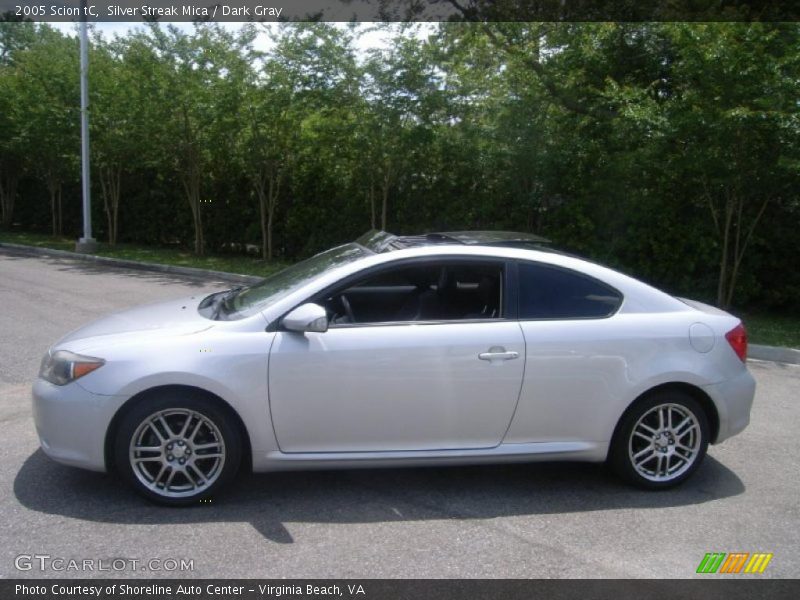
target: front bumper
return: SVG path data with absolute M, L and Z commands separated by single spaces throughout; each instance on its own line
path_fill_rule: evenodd
M 716 406 L 719 417 L 719 431 L 712 443 L 719 443 L 737 434 L 746 428 L 750 420 L 750 414 L 755 392 L 756 382 L 748 370 L 745 369 L 735 377 L 719 383 L 703 387 Z
M 51 458 L 63 464 L 99 471 L 105 471 L 105 438 L 108 427 L 114 415 L 127 398 L 119 396 L 102 396 L 86 391 L 76 381 L 63 386 L 57 386 L 38 377 L 32 388 L 34 421 L 43 451 Z

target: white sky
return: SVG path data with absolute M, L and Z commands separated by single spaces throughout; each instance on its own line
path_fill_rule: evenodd
M 355 40 L 354 45 L 359 54 L 373 48 L 387 48 L 392 33 L 399 29 L 399 24 L 390 24 L 387 29 L 376 29 L 374 23 L 363 23 L 358 26 L 361 33 Z M 142 23 L 116 22 L 100 22 L 92 25 L 93 29 L 100 32 L 107 39 L 112 39 L 116 35 L 124 35 L 133 29 L 142 27 Z M 437 23 L 419 23 L 414 26 L 414 34 L 421 39 L 433 32 Z M 77 23 L 61 23 L 56 22 L 48 24 L 68 35 L 77 35 L 78 27 Z M 254 44 L 255 48 L 262 51 L 269 50 L 272 42 L 265 31 L 260 33 Z M 161 23 L 165 25 L 173 25 L 188 32 L 192 30 L 194 24 L 187 22 L 180 22 L 176 23 Z M 242 27 L 244 23 L 226 23 L 219 23 L 224 28 L 236 31 Z M 281 27 L 279 23 L 269 23 L 269 27 Z M 344 28 L 346 25 L 340 23 L 336 25 Z

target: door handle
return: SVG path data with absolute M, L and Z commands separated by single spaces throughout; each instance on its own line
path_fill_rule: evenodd
M 491 347 L 488 352 L 481 353 L 477 356 L 480 360 L 484 360 L 492 362 L 495 361 L 503 361 L 515 359 L 519 358 L 519 353 L 515 351 L 507 351 L 501 347 Z

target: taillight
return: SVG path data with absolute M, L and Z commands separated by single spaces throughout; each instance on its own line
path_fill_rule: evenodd
M 739 323 L 736 327 L 724 335 L 726 339 L 740 360 L 746 361 L 747 353 L 747 333 L 742 323 Z

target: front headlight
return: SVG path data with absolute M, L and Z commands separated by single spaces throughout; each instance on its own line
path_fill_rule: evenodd
M 106 363 L 103 359 L 79 355 L 65 350 L 60 350 L 53 353 L 48 352 L 43 358 L 40 369 L 39 376 L 55 385 L 64 385 L 81 377 L 95 370 Z

